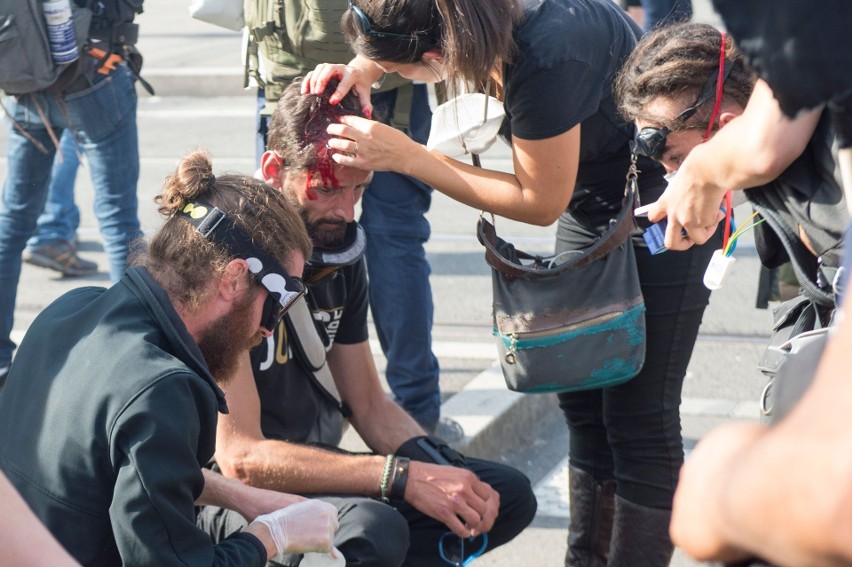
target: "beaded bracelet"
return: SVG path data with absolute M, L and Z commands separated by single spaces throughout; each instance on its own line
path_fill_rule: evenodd
M 380 500 L 385 503 L 389 503 L 390 499 L 389 497 L 390 479 L 393 468 L 395 457 L 393 454 L 387 454 L 380 485 Z

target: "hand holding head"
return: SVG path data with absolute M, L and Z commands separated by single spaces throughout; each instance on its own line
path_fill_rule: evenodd
M 284 184 L 284 173 L 303 172 L 310 179 L 318 176 L 323 185 L 333 187 L 339 185 L 335 170 L 333 156 L 336 150 L 328 143 L 331 137 L 326 128 L 331 124 L 340 123 L 345 116 L 364 116 L 356 96 L 352 91 L 336 104 L 332 104 L 330 98 L 336 94 L 338 80 L 334 79 L 326 84 L 321 95 L 302 94 L 303 80 L 298 78 L 284 90 L 269 123 L 267 151 L 262 157 L 261 169 L 264 179 L 274 187 L 281 188 Z

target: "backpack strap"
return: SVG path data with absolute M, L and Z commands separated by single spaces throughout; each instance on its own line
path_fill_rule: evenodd
M 325 342 L 319 333 L 316 322 L 312 315 L 304 296 L 293 304 L 289 310 L 285 319 L 294 355 L 307 371 L 314 384 L 325 397 L 334 403 L 340 413 L 345 417 L 351 416 L 351 409 L 343 402 L 327 364 L 327 351 Z
M 759 194 L 751 194 L 749 199 L 754 207 L 766 221 L 776 235 L 786 251 L 804 295 L 818 305 L 825 308 L 834 308 L 836 304 L 834 294 L 821 288 L 813 281 L 813 277 L 805 267 L 813 257 L 811 253 L 805 249 L 798 235 L 784 220 L 778 212 L 774 210 L 763 200 Z

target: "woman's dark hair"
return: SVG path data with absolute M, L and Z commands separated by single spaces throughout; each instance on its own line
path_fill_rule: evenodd
M 298 211 L 282 194 L 255 178 L 239 175 L 213 175 L 211 161 L 206 153 L 198 151 L 190 154 L 181 161 L 174 173 L 166 178 L 162 194 L 155 198 L 160 212 L 166 219 L 161 229 L 152 237 L 147 249 L 133 258 L 132 263 L 146 267 L 152 275 L 166 290 L 171 298 L 191 310 L 196 309 L 205 298 L 211 279 L 223 272 L 226 266 L 234 257 L 222 246 L 202 237 L 190 222 L 176 213 L 198 198 L 218 208 L 252 238 L 253 243 L 277 259 L 285 267 L 294 252 L 301 252 L 306 259 L 311 255 L 312 246 Z
M 357 53 L 369 59 L 399 63 L 418 63 L 425 52 L 436 49 L 441 51 L 449 81 L 456 84 L 466 82 L 482 87 L 497 64 L 510 61 L 514 47 L 513 25 L 521 15 L 519 0 L 354 0 L 354 4 L 365 14 L 377 31 L 413 36 L 411 40 L 395 38 L 383 38 L 365 35 L 359 18 L 351 8 L 342 16 L 341 27 L 349 43 Z
M 718 72 L 721 47 L 721 32 L 708 24 L 682 23 L 659 28 L 643 37 L 631 54 L 617 77 L 615 88 L 616 99 L 622 114 L 629 120 L 643 119 L 653 122 L 661 122 L 661 117 L 646 112 L 647 104 L 657 97 L 666 97 L 683 101 L 685 106 L 691 103 L 711 76 Z M 751 69 L 747 67 L 741 53 L 735 46 L 732 38 L 727 37 L 725 49 L 726 65 L 732 67 L 730 75 L 725 83 L 723 96 L 745 107 L 752 90 L 755 79 Z M 706 109 L 698 112 L 692 122 L 707 121 L 712 108 L 710 103 Z
M 297 78 L 284 90 L 270 120 L 267 138 L 267 149 L 275 152 L 283 158 L 285 166 L 289 169 L 311 169 L 317 167 L 318 162 L 327 162 L 330 167 L 331 152 L 326 145 L 331 136 L 326 131 L 327 125 L 340 121 L 340 117 L 346 115 L 364 116 L 356 91 L 351 91 L 336 105 L 329 104 L 329 98 L 338 86 L 339 80 L 335 78 L 329 81 L 322 95 L 301 95 L 301 86 L 302 78 Z

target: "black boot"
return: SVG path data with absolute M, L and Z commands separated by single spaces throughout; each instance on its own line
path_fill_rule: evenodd
M 615 511 L 609 567 L 665 567 L 669 565 L 673 552 L 673 545 L 669 536 L 669 527 L 672 511 L 642 506 L 615 497 Z
M 570 520 L 568 539 L 568 549 L 565 560 L 565 567 L 606 567 L 609 551 L 614 509 L 614 500 L 616 484 L 614 480 L 597 481 L 591 474 L 569 466 Z

